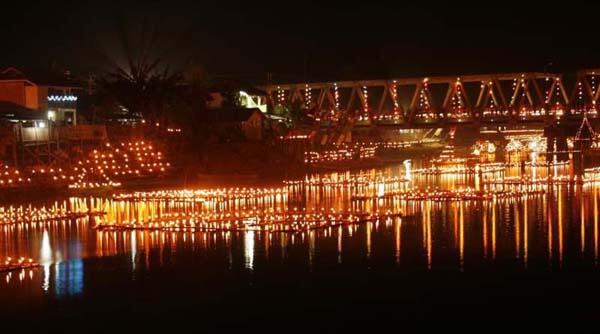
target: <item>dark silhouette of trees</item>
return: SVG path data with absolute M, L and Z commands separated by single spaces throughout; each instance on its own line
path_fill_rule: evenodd
M 159 123 L 161 128 L 170 127 L 182 129 L 182 135 L 195 151 L 200 151 L 207 138 L 207 130 L 204 122 L 206 97 L 206 75 L 196 67 L 185 72 L 179 61 L 175 61 L 173 55 L 179 56 L 185 52 L 185 48 L 179 48 L 184 39 L 177 41 L 178 36 L 165 36 L 161 22 L 152 22 L 146 18 L 137 26 L 120 21 L 116 23 L 117 51 L 106 52 L 105 58 L 108 62 L 108 72 L 97 80 L 98 94 L 111 103 L 117 102 L 131 116 L 144 118 L 147 124 Z

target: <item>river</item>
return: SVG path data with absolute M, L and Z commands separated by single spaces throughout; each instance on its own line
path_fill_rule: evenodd
M 249 200 L 236 200 L 220 203 L 161 200 L 126 201 L 113 196 L 37 200 L 1 203 L 3 212 L 15 207 L 99 207 L 108 214 L 95 218 L 86 217 L 33 223 L 0 225 L 0 258 L 20 256 L 33 258 L 41 264 L 39 268 L 0 274 L 0 312 L 7 321 L 37 330 L 84 330 L 94 328 L 101 331 L 181 328 L 191 325 L 198 330 L 261 329 L 274 332 L 279 329 L 310 330 L 382 329 L 395 320 L 400 328 L 428 328 L 427 319 L 445 319 L 454 324 L 474 320 L 527 320 L 551 327 L 550 319 L 571 329 L 597 319 L 599 289 L 599 207 L 600 185 L 560 183 L 546 187 L 543 193 L 479 200 L 408 200 L 382 196 L 356 198 L 360 194 L 382 193 L 408 186 L 403 182 L 384 182 L 405 174 L 403 165 L 381 169 L 307 176 L 304 183 L 280 184 L 286 195 L 271 193 Z M 403 214 L 361 223 L 295 232 L 253 230 L 239 231 L 141 230 L 93 229 L 99 221 L 144 220 L 216 212 L 320 210 L 342 212 L 399 212 Z M 476 175 L 416 175 L 407 182 L 409 187 L 451 189 L 477 185 Z M 360 178 L 371 183 L 360 187 L 344 185 L 344 181 Z M 538 172 L 542 177 L 547 169 Z

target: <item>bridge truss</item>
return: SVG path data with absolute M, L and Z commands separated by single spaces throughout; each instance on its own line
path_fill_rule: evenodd
M 407 126 L 481 122 L 486 123 L 548 121 L 560 118 L 581 117 L 585 112 L 591 119 L 598 116 L 597 105 L 600 98 L 600 69 L 589 69 L 577 72 L 576 78 L 566 85 L 561 74 L 538 73 L 534 72 L 416 78 L 278 84 L 260 87 L 268 93 L 267 99 L 270 108 L 300 104 L 306 113 L 322 124 L 334 124 L 350 121 L 358 125 L 402 125 Z

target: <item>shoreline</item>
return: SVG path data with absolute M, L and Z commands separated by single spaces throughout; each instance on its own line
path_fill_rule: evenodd
M 42 184 L 8 187 L 0 190 L 0 203 L 24 200 L 30 200 L 67 199 L 71 197 L 104 196 L 126 192 L 154 190 L 161 188 L 181 189 L 186 188 L 256 187 L 269 187 L 280 186 L 285 180 L 303 180 L 307 175 L 316 174 L 355 171 L 377 168 L 384 168 L 401 164 L 403 160 L 413 158 L 418 152 L 419 158 L 432 155 L 441 149 L 437 145 L 429 145 L 400 149 L 385 149 L 374 157 L 361 160 L 356 160 L 325 162 L 308 165 L 295 160 L 276 159 L 265 166 L 256 169 L 256 164 L 249 163 L 235 170 L 218 165 L 201 167 L 189 162 L 182 167 L 174 168 L 163 175 L 117 180 L 123 184 L 119 186 L 102 186 L 95 188 L 70 188 L 65 184 Z
M 213 188 L 237 186 L 243 187 L 254 186 L 264 187 L 269 186 L 280 186 L 285 180 L 294 179 L 303 179 L 307 174 L 351 171 L 363 169 L 380 168 L 397 164 L 397 161 L 376 159 L 378 160 L 361 161 L 350 163 L 337 163 L 325 166 L 307 166 L 305 170 L 301 171 L 293 165 L 280 169 L 261 170 L 254 173 L 214 173 L 198 172 L 187 175 L 181 169 L 162 177 L 133 179 L 128 181 L 124 180 L 122 187 L 107 186 L 95 188 L 79 189 L 71 189 L 64 185 L 56 186 L 33 186 L 8 188 L 0 190 L 0 202 L 12 201 L 21 199 L 25 200 L 37 199 L 42 200 L 57 196 L 61 198 L 95 196 L 105 196 L 110 194 L 135 191 L 153 190 L 159 188 L 170 188 L 174 189 L 189 188 Z

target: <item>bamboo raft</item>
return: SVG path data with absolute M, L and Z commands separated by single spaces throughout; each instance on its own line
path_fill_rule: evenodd
M 569 184 L 577 181 L 578 180 L 573 178 L 567 177 L 543 177 L 534 179 L 530 178 L 506 178 L 498 179 L 484 180 L 484 184 L 490 185 L 501 186 L 541 186 L 551 184 Z
M 134 230 L 157 231 L 257 231 L 284 232 L 298 232 L 350 225 L 357 225 L 378 220 L 395 218 L 403 216 L 402 214 L 389 212 L 384 214 L 360 214 L 320 215 L 316 216 L 299 214 L 295 215 L 290 214 L 286 217 L 281 217 L 274 219 L 266 219 L 263 217 L 235 217 L 223 218 L 219 220 L 196 220 L 192 218 L 185 218 L 169 221 L 151 221 L 139 223 L 134 222 L 117 224 L 100 222 L 94 227 L 100 230 Z
M 39 267 L 40 265 L 39 263 L 35 262 L 30 258 L 27 261 L 22 257 L 15 261 L 10 257 L 0 264 L 0 273 L 5 272 L 15 271 L 27 269 L 31 269 Z
M 490 200 L 496 198 L 512 198 L 527 195 L 543 194 L 546 191 L 542 188 L 536 188 L 534 189 L 513 189 L 489 191 L 476 191 L 472 190 L 458 191 L 450 191 L 396 192 L 387 192 L 380 195 L 376 194 L 370 195 L 356 195 L 352 196 L 352 200 L 362 201 L 366 200 L 387 199 L 396 199 L 410 201 L 419 201 L 423 200 L 440 201 L 482 200 Z
M 4 225 L 36 223 L 48 223 L 65 220 L 74 220 L 89 217 L 102 216 L 106 213 L 102 211 L 78 212 L 64 212 L 56 213 L 47 211 L 45 212 L 19 212 L 15 211 L 13 212 L 0 212 L 0 225 Z
M 179 200 L 202 201 L 227 200 L 250 199 L 267 196 L 283 195 L 287 194 L 286 188 L 275 188 L 222 188 L 202 190 L 182 189 L 184 190 L 163 190 L 147 192 L 139 192 L 115 194 L 111 197 L 115 200 L 143 201 L 150 200 Z

